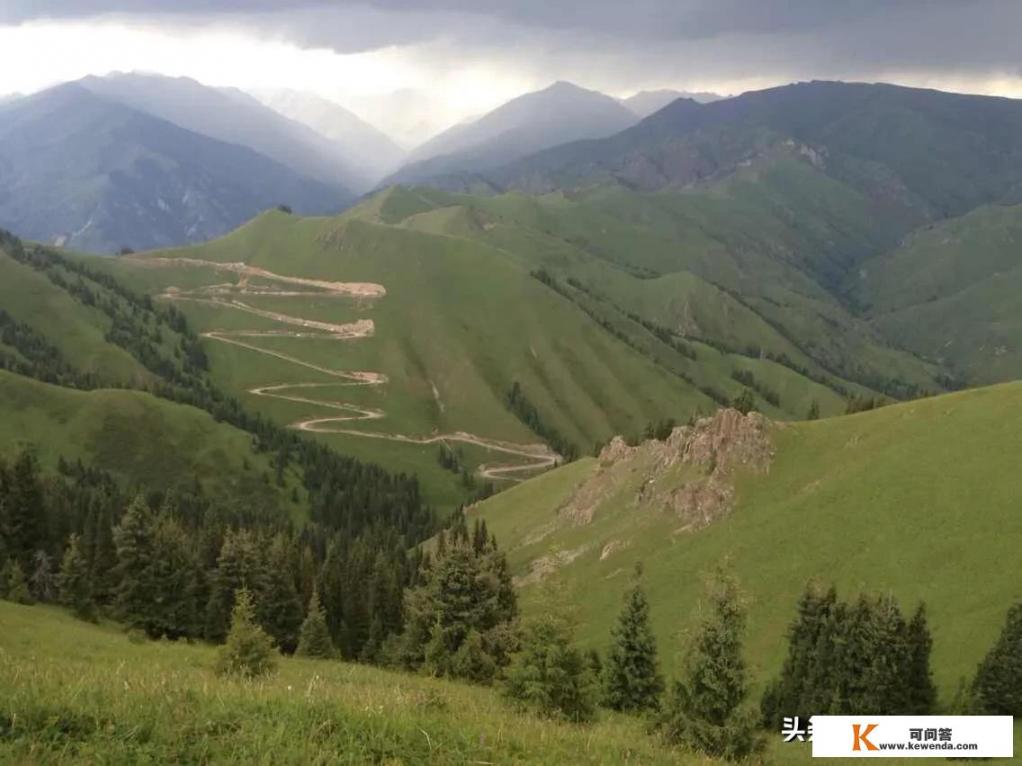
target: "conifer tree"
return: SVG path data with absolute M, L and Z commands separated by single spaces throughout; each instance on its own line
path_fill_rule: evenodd
M 205 636 L 209 641 L 218 642 L 224 640 L 228 631 L 236 590 L 245 587 L 256 603 L 266 593 L 267 573 L 255 536 L 248 529 L 228 530 L 225 535 L 215 571 L 213 575 L 206 612 Z
M 260 622 L 283 652 L 288 653 L 294 652 L 298 644 L 299 634 L 303 619 L 302 606 L 293 575 L 293 571 L 288 541 L 281 533 L 273 538 L 267 555 L 268 563 L 265 579 L 265 590 L 259 616 Z
M 574 647 L 571 626 L 567 620 L 549 612 L 530 621 L 525 628 L 519 652 L 514 655 L 508 668 L 503 689 L 504 695 L 522 707 L 543 715 L 562 718 L 575 722 L 589 721 L 595 716 L 599 691 L 597 676 L 593 673 L 591 658 Z
M 936 688 L 933 681 L 930 665 L 930 656 L 932 648 L 932 640 L 927 621 L 925 605 L 921 603 L 907 627 L 907 638 L 909 653 L 905 685 L 908 690 L 906 712 L 915 715 L 927 715 L 932 713 L 936 705 Z M 1018 680 L 1022 683 L 1022 675 Z
M 88 562 L 84 554 L 79 536 L 72 533 L 63 558 L 58 579 L 59 583 L 60 596 L 62 603 L 71 608 L 76 617 L 90 621 L 95 620 L 95 604 L 93 598 Z
M 814 399 L 811 403 L 807 413 L 807 420 L 815 420 L 819 419 L 820 415 L 820 411 L 818 402 Z
M 335 656 L 335 651 L 327 625 L 326 615 L 319 598 L 318 591 L 314 590 L 309 603 L 307 615 L 301 626 L 299 642 L 295 654 L 299 656 L 328 659 Z
M 156 597 L 156 586 L 152 572 L 154 557 L 153 521 L 152 514 L 144 498 L 140 494 L 130 504 L 113 533 L 117 555 L 116 582 L 116 610 L 121 619 L 131 626 L 145 630 L 152 624 L 153 608 Z
M 88 547 L 88 554 L 95 601 L 100 604 L 110 604 L 115 596 L 116 580 L 117 554 L 113 536 L 113 526 L 109 512 L 97 512 L 91 515 L 89 526 L 91 543 Z
M 3 578 L 6 584 L 5 600 L 24 605 L 31 605 L 35 603 L 28 588 L 28 584 L 18 561 L 12 558 L 8 560 L 3 574 Z
M 164 637 L 175 639 L 185 637 L 197 637 L 202 634 L 198 630 L 200 605 L 197 599 L 198 566 L 187 534 L 166 505 L 153 520 L 152 537 L 153 560 L 147 574 L 154 589 L 154 595 L 144 627 L 148 635 L 153 638 Z
M 514 622 L 517 616 L 517 604 L 504 556 L 490 542 L 478 556 L 465 529 L 455 530 L 430 565 L 423 584 L 406 592 L 405 602 L 406 622 L 401 644 L 401 662 L 410 668 L 421 668 L 434 675 L 460 677 L 487 683 L 507 663 L 515 642 Z
M 1022 601 L 1009 610 L 1005 624 L 997 641 L 980 664 L 972 685 L 972 693 L 978 713 L 990 715 L 1003 715 L 1022 716 Z
M 51 558 L 44 550 L 36 550 L 32 557 L 32 568 L 29 580 L 29 587 L 34 599 L 43 602 L 54 602 L 58 595 L 58 581 Z
M 7 555 L 17 560 L 23 575 L 34 570 L 33 558 L 37 550 L 45 548 L 45 511 L 42 486 L 40 481 L 38 460 L 32 450 L 26 449 L 21 452 L 5 474 L 5 496 L 2 536 L 6 538 Z
M 218 675 L 254 678 L 267 675 L 276 669 L 277 655 L 272 639 L 256 622 L 255 611 L 251 594 L 246 588 L 242 587 L 236 591 L 231 617 L 231 623 L 226 642 L 218 649 L 215 668 Z
M 604 663 L 602 683 L 604 704 L 617 711 L 653 711 L 659 709 L 660 697 L 664 689 L 664 680 L 660 674 L 655 640 L 649 622 L 649 608 L 645 593 L 637 583 L 627 594 L 625 605 L 616 625 L 612 630 L 612 643 Z
M 719 576 L 713 585 L 711 594 L 712 612 L 702 624 L 687 655 L 682 678 L 675 682 L 667 698 L 661 726 L 667 740 L 715 757 L 739 760 L 760 749 L 764 743 L 756 730 L 756 715 L 745 705 L 748 689 L 747 673 L 742 654 L 742 641 L 745 624 L 745 610 L 740 599 L 736 583 L 729 577 Z
M 808 583 L 799 601 L 796 619 L 788 630 L 789 650 L 779 680 L 770 686 L 764 696 L 762 709 L 764 723 L 768 728 L 777 730 L 785 716 L 797 716 L 807 720 L 813 713 L 806 706 L 810 679 L 820 639 L 837 598 L 833 587 L 824 594 L 815 583 Z

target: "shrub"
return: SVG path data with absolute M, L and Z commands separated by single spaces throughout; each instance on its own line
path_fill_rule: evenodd
M 243 588 L 237 590 L 230 629 L 225 643 L 218 651 L 215 669 L 218 675 L 251 678 L 267 675 L 275 670 L 277 658 L 277 652 L 272 639 L 255 621 L 253 601 L 247 589 Z
M 546 716 L 581 722 L 592 720 L 597 712 L 598 684 L 592 671 L 590 658 L 572 645 L 572 631 L 567 621 L 552 615 L 545 615 L 528 623 L 525 628 L 520 651 L 514 656 L 508 669 L 503 689 L 504 695 L 521 707 Z

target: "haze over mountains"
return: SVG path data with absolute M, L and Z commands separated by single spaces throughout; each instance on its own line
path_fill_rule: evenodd
M 285 89 L 269 89 L 253 92 L 255 96 L 268 106 L 283 115 L 310 127 L 344 149 L 347 161 L 364 177 L 371 178 L 374 183 L 398 168 L 407 153 L 385 134 L 339 104 L 307 92 Z
M 427 141 L 410 154 L 404 167 L 385 181 L 384 185 L 395 182 L 412 183 L 423 179 L 451 174 L 485 171 L 540 150 L 577 139 L 605 137 L 618 132 L 636 121 L 635 114 L 613 98 L 564 82 L 558 82 L 543 90 L 516 98 L 476 120 L 455 126 Z
M 644 118 L 666 106 L 670 103 L 680 98 L 685 98 L 704 103 L 720 100 L 723 96 L 708 92 L 691 92 L 666 89 L 641 91 L 627 98 L 621 99 L 622 103 L 639 117 Z
M 80 84 L 67 84 L 0 106 L 0 225 L 31 239 L 110 254 L 123 247 L 143 249 L 204 240 L 227 232 L 260 211 L 284 202 L 308 214 L 331 212 L 349 203 L 353 195 L 341 187 L 309 178 L 246 147 L 219 141 L 102 97 Z

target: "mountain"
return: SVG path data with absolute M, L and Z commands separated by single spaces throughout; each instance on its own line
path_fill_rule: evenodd
M 263 103 L 286 117 L 309 126 L 321 135 L 344 147 L 350 164 L 362 175 L 370 179 L 374 184 L 399 166 L 407 153 L 382 132 L 337 103 L 303 91 L 277 89 L 256 91 L 254 95 Z
M 1014 383 L 899 404 L 856 415 L 784 425 L 726 410 L 675 431 L 666 439 L 631 447 L 616 439 L 596 458 L 588 458 L 532 479 L 474 507 L 469 517 L 483 519 L 507 551 L 527 614 L 540 607 L 549 588 L 575 609 L 586 645 L 603 651 L 636 563 L 641 563 L 661 659 L 669 672 L 677 667 L 677 637 L 704 596 L 703 576 L 727 561 L 749 596 L 749 642 L 746 649 L 752 675 L 760 684 L 778 673 L 799 594 L 810 579 L 836 585 L 842 598 L 854 600 L 861 593 L 892 593 L 908 611 L 924 599 L 934 637 L 933 670 L 942 693 L 950 697 L 994 642 L 1008 609 L 1019 597 L 1018 582 L 1004 567 L 1022 526 L 1015 499 L 1022 490 L 1022 476 L 1011 467 L 1022 442 L 1017 413 L 1022 405 L 1022 384 Z
M 409 154 L 406 166 L 386 180 L 384 184 L 414 182 L 425 178 L 486 171 L 545 148 L 584 138 L 597 138 L 613 134 L 634 123 L 635 115 L 615 100 L 598 92 L 587 90 L 566 82 L 558 82 L 543 90 L 518 97 L 472 122 L 455 126 L 426 142 Z
M 725 292 L 829 371 L 890 395 L 1011 379 L 1019 375 L 1022 332 L 1010 294 L 1016 208 L 1022 200 L 1022 101 L 871 84 L 812 82 L 759 91 L 707 104 L 681 98 L 634 126 L 608 138 L 575 142 L 545 150 L 500 168 L 476 174 L 464 186 L 498 200 L 528 193 L 535 202 L 501 203 L 511 215 L 523 215 L 551 235 L 647 278 L 630 299 L 635 314 L 672 329 L 718 325 L 711 302 L 687 303 L 674 299 L 665 284 L 688 273 Z M 732 327 L 724 341 L 738 348 L 756 347 L 746 328 Z M 571 276 L 602 294 L 609 289 L 601 278 Z M 446 178 L 425 182 L 438 187 L 453 186 Z
M 1022 316 L 1017 299 L 1022 283 L 1022 262 L 1018 259 L 1022 240 L 1022 205 L 984 205 L 959 217 L 944 220 L 912 232 L 898 247 L 868 261 L 847 279 L 847 289 L 863 306 L 871 324 L 895 342 L 952 369 L 974 384 L 1022 378 Z
M 340 188 L 309 179 L 247 148 L 215 140 L 98 96 L 80 85 L 67 84 L 0 106 L 0 224 L 25 237 L 75 248 L 111 253 L 122 247 L 141 249 L 200 241 L 222 234 L 263 210 L 283 202 L 309 214 L 340 210 L 351 198 Z
M 263 104 L 245 92 L 234 88 L 211 88 L 189 78 L 131 73 L 118 73 L 103 77 L 86 77 L 78 83 L 97 95 L 203 135 L 225 142 L 244 146 L 291 169 L 297 173 L 338 187 L 346 191 L 360 193 L 368 189 L 373 180 L 357 167 L 357 147 L 348 147 L 322 136 L 306 125 L 288 118 Z
M 719 100 L 724 97 L 711 92 L 691 92 L 666 89 L 641 91 L 627 98 L 621 99 L 621 103 L 639 117 L 644 118 L 658 111 L 672 102 L 680 98 L 685 98 L 693 100 L 699 103 L 707 103 Z
M 824 369 L 741 304 L 694 276 L 662 283 L 661 295 L 689 302 L 694 317 L 728 314 L 725 321 L 676 333 L 635 314 L 645 281 L 549 234 L 522 214 L 515 220 L 511 198 L 500 208 L 482 207 L 469 198 L 392 187 L 334 218 L 305 219 L 272 211 L 225 237 L 202 246 L 118 259 L 86 259 L 154 300 L 177 305 L 200 331 L 214 333 L 203 342 L 216 383 L 277 423 L 312 430 L 338 450 L 419 477 L 428 500 L 440 509 L 456 506 L 490 481 L 502 487 L 573 453 L 585 454 L 618 431 L 637 436 L 650 424 L 672 418 L 679 422 L 738 397 L 751 385 L 759 407 L 778 419 L 802 418 L 814 401 L 825 415 L 843 411 L 847 395 L 875 396 L 875 391 Z M 760 352 L 718 341 L 733 329 L 770 347 Z M 457 470 L 437 456 L 449 448 L 456 459 Z M 914 362 L 908 358 L 886 360 L 888 367 Z
M 752 92 L 707 104 L 678 100 L 635 126 L 612 137 L 553 148 L 491 174 L 490 180 L 501 187 L 546 191 L 607 179 L 646 190 L 683 186 L 726 175 L 773 150 L 791 144 L 828 176 L 872 196 L 877 201 L 897 207 L 892 213 L 911 218 L 956 216 L 983 202 L 1014 199 L 1022 195 L 1022 102 L 1010 99 L 956 94 L 882 84 L 811 82 Z

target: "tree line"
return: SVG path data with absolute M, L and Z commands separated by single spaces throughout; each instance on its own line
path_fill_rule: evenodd
M 404 590 L 417 581 L 422 551 L 396 526 L 383 521 L 354 527 L 351 516 L 328 513 L 296 529 L 282 510 L 271 505 L 228 506 L 207 496 L 199 484 L 172 491 L 136 492 L 122 486 L 106 472 L 62 461 L 63 474 L 44 475 L 32 450 L 24 450 L 11 461 L 0 460 L 0 594 L 18 602 L 63 602 L 86 620 L 102 615 L 114 618 L 152 638 L 222 641 L 238 590 L 247 588 L 255 601 L 259 619 L 283 651 L 293 652 L 311 595 L 315 590 L 330 611 L 330 634 L 342 657 L 374 661 L 386 638 L 402 630 Z M 367 507 L 387 503 L 385 498 L 373 501 L 365 488 Z

